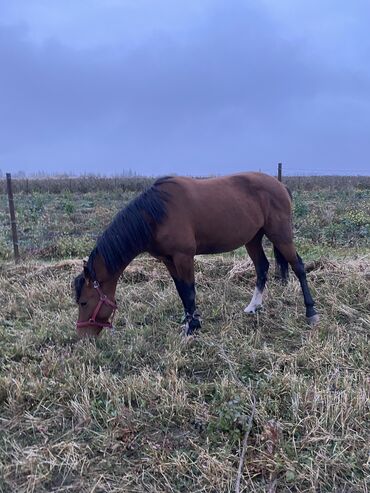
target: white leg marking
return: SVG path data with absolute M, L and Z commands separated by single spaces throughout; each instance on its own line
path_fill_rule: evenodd
M 255 313 L 257 309 L 261 307 L 262 305 L 262 292 L 256 287 L 251 301 L 249 305 L 244 309 L 244 312 L 249 313 Z

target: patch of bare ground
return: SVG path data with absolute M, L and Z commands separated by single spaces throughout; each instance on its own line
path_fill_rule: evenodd
M 241 467 L 240 492 L 367 492 L 369 432 L 369 355 L 370 303 L 369 290 L 370 256 L 350 260 L 330 261 L 323 259 L 309 265 L 309 279 L 321 316 L 321 324 L 312 331 L 307 326 L 298 282 L 292 278 L 286 287 L 271 278 L 266 295 L 264 309 L 254 317 L 242 312 L 254 289 L 254 275 L 251 263 L 225 257 L 201 257 L 197 261 L 198 302 L 204 321 L 202 332 L 195 339 L 185 340 L 180 334 L 181 306 L 172 283 L 162 265 L 146 257 L 137 260 L 124 274 L 118 289 L 119 309 L 116 332 L 107 332 L 96 342 L 78 341 L 74 329 L 76 310 L 71 290 L 71 281 L 80 269 L 80 261 L 63 261 L 52 264 L 30 262 L 15 267 L 4 263 L 0 269 L 0 491 L 21 493 L 66 492 L 196 492 L 213 493 L 235 491 L 243 439 L 250 421 L 250 433 L 245 442 L 245 456 Z M 249 420 L 255 402 L 253 420 Z

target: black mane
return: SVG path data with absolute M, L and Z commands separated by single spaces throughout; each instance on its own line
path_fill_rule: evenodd
M 134 199 L 115 216 L 111 223 L 98 239 L 96 245 L 92 251 L 88 259 L 87 268 L 93 279 L 95 275 L 93 266 L 94 260 L 97 254 L 102 256 L 109 273 L 113 275 L 136 256 L 147 249 L 153 236 L 156 225 L 161 223 L 165 219 L 167 212 L 167 208 L 168 194 L 157 186 L 171 178 L 165 177 L 158 180 L 149 188 Z M 84 283 L 84 277 L 82 273 L 81 275 L 76 277 L 75 284 L 76 299 L 78 302 Z
M 78 304 L 81 294 L 85 281 L 84 275 L 83 274 L 79 274 L 76 278 L 75 276 L 74 283 L 75 299 Z

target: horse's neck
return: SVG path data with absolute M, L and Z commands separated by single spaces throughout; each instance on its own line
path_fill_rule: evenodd
M 120 277 L 129 264 L 142 252 L 140 252 L 132 257 L 130 260 L 126 261 L 118 271 L 113 274 L 109 272 L 104 261 L 104 260 L 100 254 L 97 255 L 94 261 L 94 268 L 96 276 L 98 281 L 110 281 L 117 282 Z

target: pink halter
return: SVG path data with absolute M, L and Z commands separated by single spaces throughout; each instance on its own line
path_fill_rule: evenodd
M 87 327 L 110 328 L 114 327 L 112 325 L 116 309 L 118 308 L 115 302 L 111 301 L 103 292 L 100 287 L 99 281 L 94 281 L 93 286 L 98 291 L 100 298 L 91 318 L 87 321 L 76 322 L 76 329 Z M 103 304 L 113 307 L 112 317 L 110 322 L 99 322 L 95 320 Z

